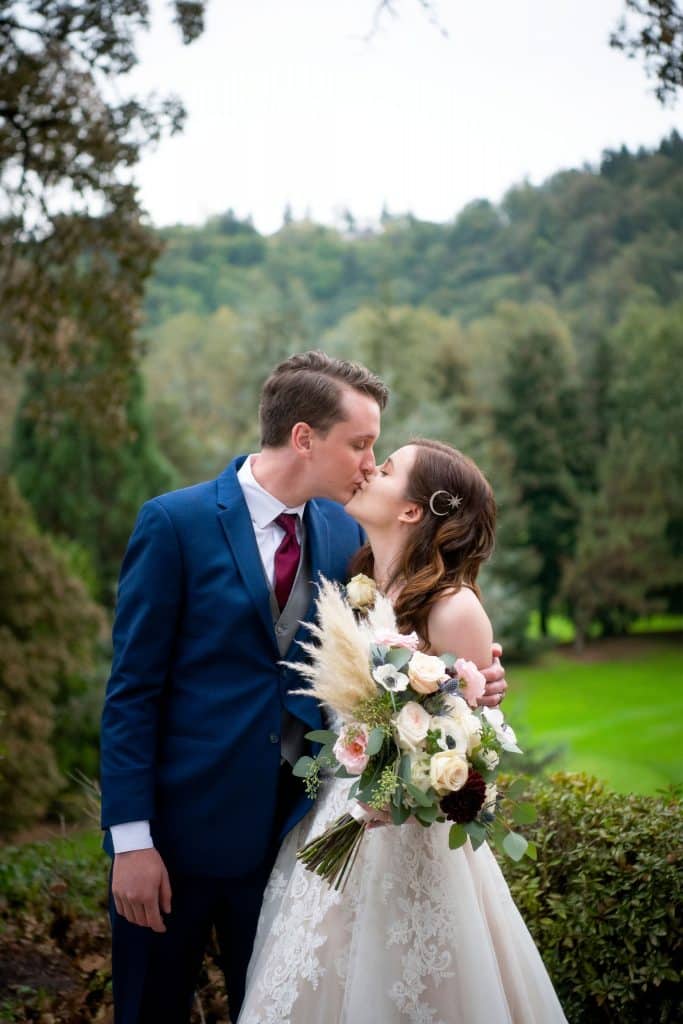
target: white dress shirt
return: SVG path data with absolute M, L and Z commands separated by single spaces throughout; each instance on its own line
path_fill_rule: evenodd
M 272 589 L 274 585 L 275 564 L 275 553 L 286 532 L 273 521 L 283 512 L 297 515 L 296 530 L 298 539 L 301 544 L 302 532 L 302 518 L 305 508 L 305 503 L 294 507 L 288 507 L 264 489 L 255 479 L 251 465 L 254 455 L 250 455 L 244 461 L 237 475 L 249 513 L 266 577 Z M 149 821 L 143 820 L 112 825 L 110 829 L 115 854 L 153 847 Z

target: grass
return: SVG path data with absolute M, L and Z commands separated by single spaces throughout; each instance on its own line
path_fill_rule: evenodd
M 635 637 L 616 642 L 603 641 L 589 648 L 583 658 L 561 650 L 545 655 L 536 665 L 515 667 L 510 673 L 510 691 L 505 703 L 506 714 L 525 748 L 562 748 L 554 767 L 593 774 L 618 792 L 650 794 L 671 784 L 683 784 L 683 650 L 678 640 L 663 638 L 657 640 L 650 638 Z
M 683 630 L 683 615 L 659 614 L 638 618 L 628 628 L 629 634 L 657 633 L 663 633 Z M 548 618 L 548 636 L 559 643 L 572 643 L 575 638 L 575 630 L 572 621 L 561 614 L 553 613 Z M 540 617 L 538 612 L 532 612 L 526 632 L 528 639 L 536 640 L 540 638 Z M 590 638 L 598 638 L 601 633 L 600 626 L 594 622 L 589 631 Z

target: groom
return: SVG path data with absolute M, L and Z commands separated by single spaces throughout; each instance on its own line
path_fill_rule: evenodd
M 260 409 L 262 448 L 257 455 L 235 459 L 218 479 L 152 499 L 140 511 L 122 566 L 114 631 L 114 657 L 102 720 L 102 825 L 108 830 L 105 845 L 114 855 L 111 886 L 114 1003 L 117 1024 L 186 1023 L 207 939 L 216 928 L 233 1021 L 238 1014 L 263 891 L 280 840 L 311 806 L 290 768 L 305 747 L 304 733 L 322 726 L 316 702 L 292 693 L 302 681 L 282 660 L 297 661 L 305 631 L 299 621 L 312 619 L 315 584 L 321 576 L 344 581 L 349 561 L 364 539 L 359 527 L 341 508 L 374 469 L 373 451 L 388 393 L 384 384 L 364 367 L 313 352 L 293 356 L 276 368 L 263 387 Z M 506 686 L 498 660 L 488 671 L 487 703 L 498 704 Z

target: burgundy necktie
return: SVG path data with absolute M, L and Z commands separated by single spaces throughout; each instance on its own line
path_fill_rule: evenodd
M 275 518 L 274 522 L 286 532 L 275 554 L 275 570 L 274 591 L 280 610 L 283 610 L 287 602 L 296 575 L 300 557 L 300 547 L 296 534 L 296 514 L 282 513 Z

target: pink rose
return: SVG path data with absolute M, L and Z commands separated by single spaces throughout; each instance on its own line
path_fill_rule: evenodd
M 373 640 L 377 645 L 381 645 L 404 648 L 413 651 L 417 650 L 419 639 L 416 633 L 405 634 L 397 633 L 385 628 L 380 628 L 374 632 Z
M 369 736 L 369 732 L 366 726 L 362 724 L 351 724 L 343 728 L 333 748 L 334 755 L 339 763 L 352 775 L 361 775 L 367 765 L 369 758 L 366 752 Z
M 486 682 L 485 678 L 472 661 L 467 661 L 464 659 L 458 659 L 455 663 L 455 669 L 462 685 L 461 690 L 468 704 L 472 707 L 476 707 L 479 699 L 484 694 Z

